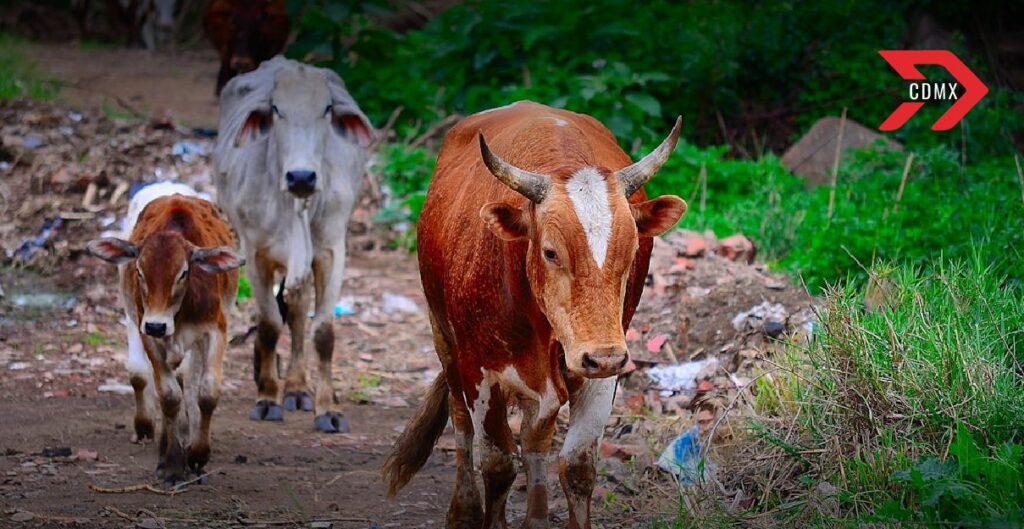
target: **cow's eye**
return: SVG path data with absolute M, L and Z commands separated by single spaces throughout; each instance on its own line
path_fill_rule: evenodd
M 327 116 L 331 114 L 333 110 L 333 104 L 330 104 L 326 106 L 324 113 L 325 116 Z
M 557 266 L 561 264 L 556 251 L 550 248 L 544 248 L 543 251 L 543 255 L 546 260 L 551 263 Z
M 185 279 L 189 274 L 189 269 L 185 268 L 180 274 L 178 278 L 179 281 Z

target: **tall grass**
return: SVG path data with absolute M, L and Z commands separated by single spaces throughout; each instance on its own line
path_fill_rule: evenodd
M 1003 527 L 1024 527 L 1024 293 L 1018 283 L 1007 283 L 979 250 L 970 260 L 936 260 L 932 266 L 880 265 L 870 268 L 870 309 L 865 306 L 865 289 L 851 286 L 830 289 L 825 295 L 820 327 L 810 347 L 794 345 L 773 361 L 774 373 L 762 379 L 752 406 L 756 413 L 740 443 L 732 447 L 715 486 L 693 491 L 681 523 L 807 526 L 840 527 L 868 523 Z M 741 491 L 755 500 L 747 511 L 725 504 L 713 489 Z

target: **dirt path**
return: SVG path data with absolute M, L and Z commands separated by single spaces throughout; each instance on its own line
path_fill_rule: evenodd
M 59 99 L 78 108 L 115 115 L 130 115 L 135 111 L 145 116 L 170 116 L 187 127 L 217 127 L 217 102 L 213 92 L 219 63 L 215 50 L 206 48 L 172 51 L 152 51 L 140 49 L 106 48 L 88 48 L 67 44 L 37 44 L 26 47 L 26 54 L 46 77 L 62 81 L 66 86 Z
M 300 527 L 317 520 L 334 520 L 334 527 L 442 527 L 454 481 L 453 440 L 446 433 L 426 467 L 394 501 L 385 500 L 377 470 L 439 366 L 433 352 L 414 257 L 403 252 L 363 250 L 383 247 L 366 211 L 358 208 L 350 233 L 350 257 L 342 303 L 355 312 L 337 318 L 333 386 L 354 429 L 352 434 L 329 436 L 315 433 L 310 414 L 290 413 L 283 424 L 252 423 L 246 418 L 254 395 L 249 330 L 254 318 L 252 302 L 241 302 L 232 317 L 221 404 L 213 420 L 214 441 L 210 483 L 172 497 L 141 490 L 107 495 L 90 489 L 90 484 L 111 489 L 155 482 L 156 447 L 129 444 L 133 404 L 123 363 L 126 355 L 113 269 L 83 255 L 86 241 L 116 227 L 128 204 L 122 192 L 131 183 L 172 178 L 210 191 L 209 141 L 140 122 L 108 119 L 117 97 L 143 112 L 166 108 L 188 125 L 210 126 L 217 120 L 212 94 L 215 57 L 201 52 L 158 54 L 135 50 L 87 50 L 66 46 L 31 46 L 38 68 L 79 88 L 65 91 L 59 104 L 28 102 L 0 103 L 0 246 L 4 260 L 0 287 L 0 528 L 28 518 L 27 526 L 124 527 Z M 676 482 L 653 465 L 659 451 L 681 432 L 715 421 L 770 348 L 759 329 L 733 328 L 734 315 L 766 301 L 784 306 L 786 335 L 800 332 L 809 297 L 764 269 L 716 257 L 712 237 L 705 252 L 685 258 L 693 234 L 678 233 L 656 246 L 650 282 L 627 338 L 638 371 L 624 377 L 606 434 L 593 508 L 596 528 L 638 527 L 655 518 L 668 519 L 679 509 Z M 716 359 L 698 387 L 671 391 L 656 386 L 643 372 L 652 365 Z M 548 469 L 552 527 L 565 526 L 566 510 L 553 459 Z M 508 503 L 509 526 L 518 526 L 525 513 L 525 478 L 520 474 Z M 288 337 L 282 337 L 278 352 L 288 351 Z M 716 441 L 732 429 L 722 427 Z

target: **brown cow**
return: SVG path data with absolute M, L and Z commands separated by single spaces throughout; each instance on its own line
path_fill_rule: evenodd
M 216 88 L 218 96 L 226 83 L 236 75 L 255 70 L 260 63 L 284 51 L 290 31 L 290 21 L 286 11 L 285 0 L 212 0 L 205 11 L 203 21 L 205 33 L 218 52 L 221 62 Z
M 668 158 L 678 141 L 679 121 L 661 146 L 634 165 L 605 126 L 591 117 L 527 101 L 468 117 L 449 132 L 442 147 L 418 226 L 418 249 L 421 277 L 431 314 L 435 346 L 443 368 L 416 417 L 408 425 L 383 470 L 393 496 L 426 461 L 450 414 L 456 430 L 457 481 L 448 516 L 448 527 L 504 527 L 506 498 L 516 474 L 512 458 L 516 448 L 507 420 L 507 403 L 515 399 L 523 410 L 522 453 L 529 488 L 526 527 L 548 527 L 546 463 L 559 408 L 568 400 L 571 410 L 570 426 L 559 456 L 560 480 L 569 504 L 569 528 L 590 528 L 590 499 L 595 481 L 594 448 L 610 413 L 618 373 L 629 360 L 624 334 L 639 301 L 649 262 L 653 237 L 674 226 L 686 209 L 684 201 L 672 195 L 647 201 L 642 186 Z M 479 439 L 485 496 L 483 504 L 476 487 L 473 452 L 474 435 Z
M 119 266 L 122 301 L 131 323 L 143 331 L 142 342 L 152 368 L 163 419 L 157 470 L 158 476 L 170 483 L 184 480 L 186 465 L 198 476 L 210 458 L 210 421 L 220 395 L 223 357 L 226 345 L 227 311 L 235 296 L 238 280 L 238 268 L 245 262 L 232 249 L 235 243 L 231 230 L 210 202 L 194 197 L 171 195 L 155 199 L 145 207 L 129 239 L 105 238 L 89 242 L 88 249 L 91 254 Z

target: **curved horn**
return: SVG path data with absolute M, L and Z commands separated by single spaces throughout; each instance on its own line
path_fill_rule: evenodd
M 662 166 L 668 159 L 676 147 L 679 138 L 681 126 L 681 116 L 679 116 L 668 137 L 653 151 L 637 162 L 614 172 L 626 197 L 630 197 L 646 183 Z
M 480 134 L 479 139 L 482 158 L 489 171 L 499 180 L 510 188 L 526 197 L 535 203 L 541 203 L 546 197 L 551 184 L 548 177 L 527 171 L 514 166 L 495 155 L 488 147 L 482 134 Z

